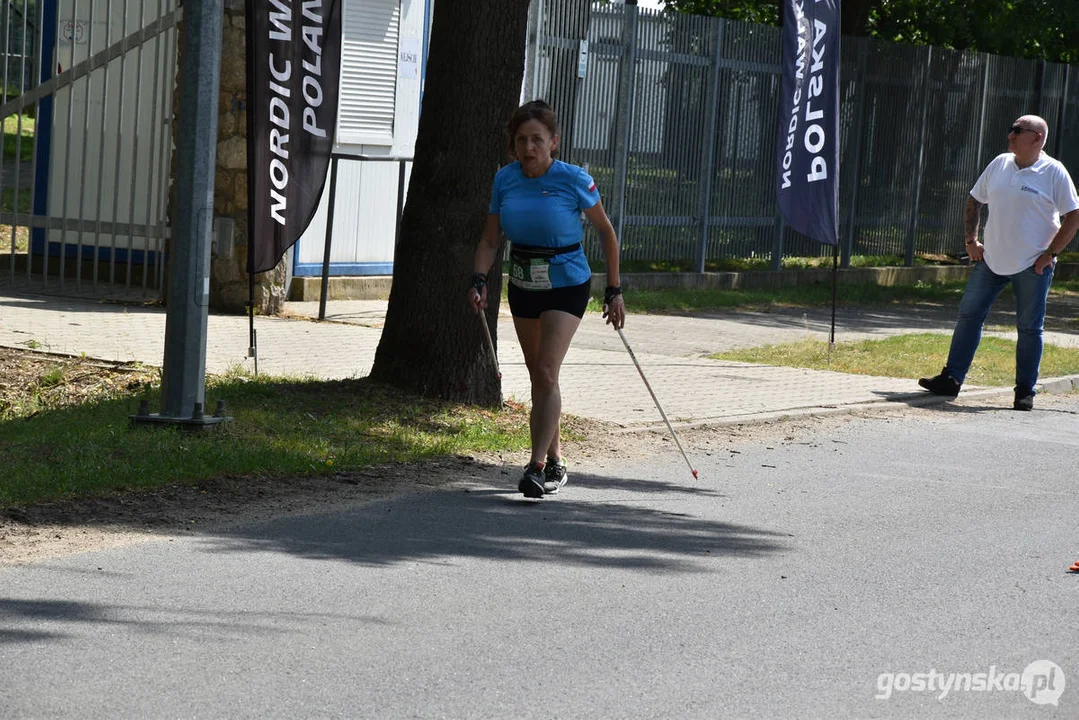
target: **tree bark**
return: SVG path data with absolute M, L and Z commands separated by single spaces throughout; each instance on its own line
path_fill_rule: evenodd
M 858 36 L 864 36 L 868 34 L 868 23 L 872 9 L 880 4 L 880 0 L 843 0 L 840 9 L 840 15 L 841 33 L 845 35 Z
M 508 159 L 504 125 L 518 103 L 524 67 L 528 0 L 442 0 L 435 5 L 425 88 L 409 191 L 402 219 L 400 242 L 395 252 L 394 273 L 385 324 L 370 377 L 425 396 L 490 406 L 501 404 L 501 385 L 488 352 L 480 318 L 469 309 L 466 302 L 477 244 L 485 221 L 494 173 Z M 501 292 L 501 251 L 488 275 L 489 308 L 485 317 L 497 342 L 496 322 Z

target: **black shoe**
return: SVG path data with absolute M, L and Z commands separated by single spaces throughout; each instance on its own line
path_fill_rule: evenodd
M 935 377 L 919 379 L 918 384 L 933 394 L 942 396 L 955 397 L 959 394 L 961 384 L 943 371 Z
M 1020 392 L 1016 391 L 1015 397 L 1013 405 L 1013 409 L 1023 411 L 1030 411 L 1033 409 L 1034 399 L 1034 392 Z
M 545 478 L 543 470 L 540 466 L 529 464 L 525 469 L 524 474 L 519 482 L 518 487 L 519 491 L 526 497 L 535 499 L 542 498 L 545 492 L 544 487 Z
M 544 475 L 544 488 L 545 494 L 556 494 L 566 483 L 568 479 L 568 473 L 565 463 L 548 457 L 543 473 Z

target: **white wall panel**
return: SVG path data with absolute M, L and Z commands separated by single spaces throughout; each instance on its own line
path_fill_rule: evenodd
M 354 155 L 412 158 L 419 119 L 423 75 L 424 25 L 428 4 L 426 0 L 344 0 L 343 46 L 350 49 L 343 53 L 341 100 L 338 124 L 337 151 Z M 389 274 L 394 254 L 399 164 L 392 161 L 363 161 L 342 158 L 339 162 L 331 253 L 331 275 Z M 299 276 L 320 274 L 323 259 L 330 184 L 328 178 L 318 211 L 295 249 L 294 273 Z M 394 37 L 395 44 L 392 49 L 392 95 L 388 90 L 386 70 L 391 64 L 386 54 L 388 39 Z M 411 166 L 408 162 L 403 193 L 407 188 Z M 384 102 L 392 96 L 392 105 L 387 107 Z M 365 71 L 370 77 L 360 77 Z

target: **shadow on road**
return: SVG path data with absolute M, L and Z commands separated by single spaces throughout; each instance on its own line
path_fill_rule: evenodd
M 687 501 L 725 498 L 715 490 L 660 480 L 622 479 L 577 473 L 562 494 L 539 501 L 526 500 L 512 487 L 492 487 L 490 475 L 502 477 L 498 468 L 489 468 L 486 483 L 401 495 L 348 509 L 310 515 L 291 515 L 253 524 L 207 528 L 193 538 L 194 552 L 241 555 L 261 553 L 284 554 L 310 561 L 343 561 L 377 569 L 403 563 L 455 567 L 469 560 L 542 563 L 653 573 L 717 571 L 712 557 L 758 557 L 785 550 L 788 533 L 714 520 L 686 512 Z M 40 598 L 24 599 L 0 598 L 0 646 L 74 637 L 86 626 L 135 626 L 139 631 L 197 638 L 209 633 L 233 636 L 293 632 L 296 625 L 317 624 L 328 618 L 365 623 L 385 622 L 380 617 L 305 613 L 255 613 L 156 606 L 142 607 Z M 241 587 L 277 582 L 272 578 L 234 576 Z M 34 571 L 82 572 L 78 569 L 40 565 Z
M 257 635 L 298 633 L 297 628 L 328 621 L 371 624 L 387 624 L 386 620 L 380 617 L 318 612 L 263 612 L 215 608 L 207 610 L 171 607 L 165 605 L 139 606 L 47 599 L 0 599 L 0 645 L 42 641 L 76 636 L 76 630 L 88 626 L 132 626 L 141 631 L 195 639 L 203 638 L 210 632 L 216 637 L 243 637 Z M 17 629 L 9 626 L 27 624 L 47 626 L 49 630 L 21 627 Z M 68 622 L 71 632 L 62 630 Z
M 693 572 L 702 569 L 699 561 L 719 555 L 754 557 L 783 550 L 784 533 L 721 522 L 662 509 L 663 505 L 685 508 L 657 498 L 657 493 L 687 497 L 715 493 L 661 482 L 625 481 L 590 475 L 576 475 L 560 496 L 537 501 L 526 500 L 512 488 L 462 488 L 376 502 L 355 510 L 326 515 L 285 518 L 224 533 L 204 540 L 206 552 L 282 552 L 311 559 L 343 560 L 375 567 L 403 562 L 451 563 L 464 558 L 543 563 L 568 563 L 579 566 L 629 569 L 650 572 Z M 645 507 L 625 492 L 650 492 L 648 503 L 662 507 Z M 601 488 L 610 491 L 603 494 L 588 491 Z

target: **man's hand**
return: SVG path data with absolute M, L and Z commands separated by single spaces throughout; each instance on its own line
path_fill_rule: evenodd
M 1039 255 L 1034 264 L 1034 270 L 1038 275 L 1042 275 L 1047 267 L 1053 266 L 1056 262 L 1055 258 L 1050 255 L 1048 251 L 1047 251 Z
M 974 262 L 979 262 L 983 260 L 984 254 L 984 245 L 976 240 L 972 241 L 969 241 L 965 244 L 966 250 L 971 261 Z

